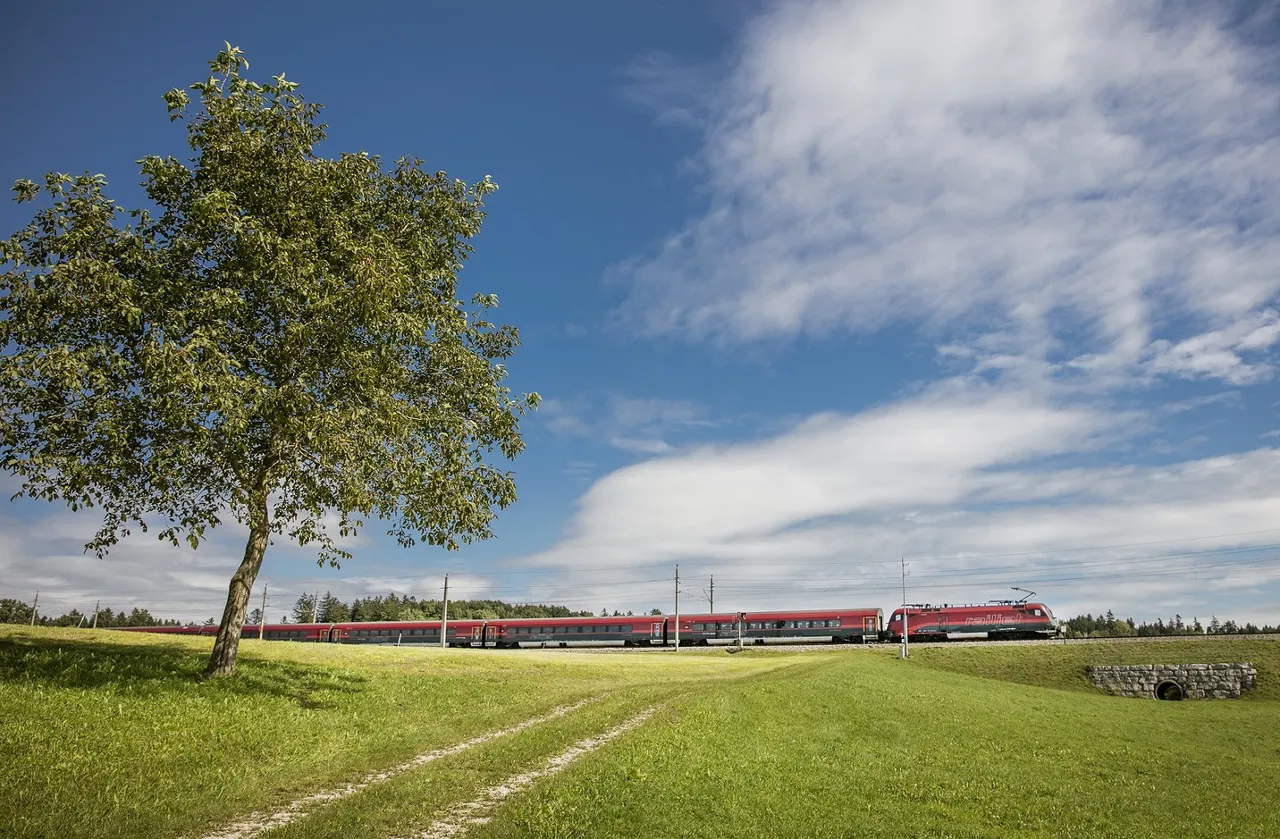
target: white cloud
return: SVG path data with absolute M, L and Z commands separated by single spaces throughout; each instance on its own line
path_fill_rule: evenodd
M 649 439 L 622 437 L 614 437 L 609 440 L 610 445 L 628 452 L 650 454 L 664 454 L 672 450 L 671 446 L 661 439 Z
M 1269 349 L 1280 337 L 1280 315 L 1273 310 L 1244 316 L 1225 328 L 1204 333 L 1177 343 L 1161 340 L 1151 343 L 1153 356 L 1149 367 L 1156 373 L 1170 373 L 1188 378 L 1217 378 L 1238 385 L 1252 384 L 1271 377 L 1273 370 L 1267 363 L 1248 363 L 1241 356 L 1245 353 L 1255 353 Z
M 600 400 L 544 400 L 544 406 L 550 403 L 547 426 L 552 432 L 563 436 L 595 439 L 627 452 L 647 454 L 660 454 L 672 451 L 676 448 L 664 438 L 694 429 L 715 427 L 717 423 L 707 418 L 708 412 L 704 406 L 689 401 L 655 398 L 644 398 L 615 393 Z M 596 414 L 594 422 L 583 418 L 590 414 Z
M 889 510 L 904 504 L 943 504 L 958 500 L 979 470 L 1082 447 L 1105 427 L 1105 417 L 1083 409 L 1055 409 L 1006 394 L 967 401 L 930 395 L 908 404 L 851 417 L 828 415 L 813 417 L 779 439 L 747 445 L 702 448 L 680 457 L 660 458 L 620 470 L 598 481 L 581 500 L 581 509 L 569 539 L 554 552 L 556 561 L 657 560 L 709 550 L 738 538 L 763 535 L 817 518 L 859 511 Z
M 630 466 L 598 480 L 584 496 L 565 537 L 548 551 L 522 559 L 522 566 L 573 569 L 539 585 L 547 592 L 567 584 L 579 597 L 636 606 L 663 595 L 666 584 L 649 580 L 676 563 L 699 580 L 716 575 L 719 602 L 735 609 L 840 602 L 887 606 L 899 601 L 899 554 L 912 560 L 912 599 L 980 600 L 1007 595 L 1009 586 L 1028 584 L 1061 610 L 1111 608 L 1149 617 L 1180 610 L 1187 616 L 1246 601 L 1280 578 L 1280 549 L 1257 552 L 1255 546 L 1280 543 L 1280 492 L 1272 478 L 1280 466 L 1280 451 L 1270 449 L 1162 466 L 1065 466 L 1058 456 L 1104 445 L 1124 422 L 1102 411 L 1053 405 L 994 389 L 963 391 L 938 386 L 917 398 L 851 416 L 823 415 L 802 423 L 789 433 L 768 441 L 707 447 Z
M 1172 18 L 1167 3 L 1089 1 L 1034 3 L 970 0 L 950 3 L 800 2 L 781 4 L 744 32 L 737 66 L 706 102 L 711 116 L 701 156 L 710 193 L 709 207 L 650 255 L 617 268 L 633 284 L 627 310 L 651 333 L 678 331 L 732 341 L 842 330 L 872 331 L 895 321 L 916 324 L 954 343 L 997 339 L 999 356 L 1067 359 L 1086 353 L 1094 371 L 1139 364 L 1154 351 L 1153 373 L 1252 381 L 1269 372 L 1269 363 L 1240 359 L 1271 347 L 1275 332 L 1242 334 L 1242 325 L 1258 319 L 1279 286 L 1276 188 L 1280 173 L 1276 87 L 1255 78 L 1260 60 L 1208 17 Z

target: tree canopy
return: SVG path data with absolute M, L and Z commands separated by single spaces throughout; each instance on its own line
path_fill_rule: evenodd
M 48 200 L 27 226 L 0 244 L 0 346 L 0 462 L 24 481 L 18 494 L 102 510 L 102 527 L 85 548 L 102 556 L 134 527 L 195 548 L 228 514 L 250 530 L 243 561 L 233 577 L 208 673 L 231 674 L 250 589 L 272 535 L 313 546 L 322 565 L 350 557 L 341 542 L 376 516 L 405 548 L 420 542 L 450 548 L 490 536 L 493 516 L 516 499 L 514 476 L 490 461 L 523 451 L 517 419 L 538 404 L 537 393 L 514 397 L 505 385 L 505 361 L 519 345 L 517 330 L 487 321 L 497 297 L 477 293 L 468 306 L 457 298 L 458 275 L 484 219 L 483 200 L 497 188 L 488 177 L 471 184 L 423 170 L 421 160 L 403 157 L 390 166 L 364 152 L 321 158 L 313 148 L 326 137 L 319 105 L 307 102 L 283 74 L 264 84 L 250 80 L 242 52 L 228 44 L 210 63 L 210 75 L 189 88 L 165 93 L 170 120 L 186 120 L 191 159 L 149 156 L 139 162 L 151 209 L 123 210 L 106 195 L 103 175 L 48 174 L 42 184 L 22 179 L 14 187 L 18 202 Z

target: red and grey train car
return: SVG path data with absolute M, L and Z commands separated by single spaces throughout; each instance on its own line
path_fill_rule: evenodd
M 740 634 L 744 644 L 761 645 L 795 643 L 865 643 L 878 641 L 884 629 L 882 609 L 875 608 L 680 615 L 678 634 L 674 616 L 576 617 L 473 620 L 452 620 L 445 622 L 445 645 L 456 647 L 497 648 L 550 648 L 618 646 L 675 646 L 678 637 L 680 646 L 736 645 Z M 363 644 L 440 646 L 442 621 L 402 621 L 398 622 L 358 622 L 327 624 L 288 624 L 246 625 L 241 632 L 244 637 L 270 640 Z M 216 634 L 216 626 L 194 627 L 138 627 L 136 631 L 194 635 Z
M 763 612 L 706 614 L 681 615 L 677 634 L 675 616 L 655 616 L 510 619 L 487 620 L 484 635 L 476 646 L 512 647 L 631 646 L 673 646 L 678 636 L 680 646 L 735 645 L 740 635 L 744 643 L 759 645 L 783 643 L 843 642 L 860 643 L 877 640 L 883 627 L 883 610 L 872 608 Z
M 930 641 L 975 639 L 1002 640 L 1050 638 L 1060 634 L 1060 623 L 1044 603 L 1016 601 L 993 601 L 986 604 L 915 604 L 893 610 L 886 628 L 885 640 L 900 643 L 905 626 L 909 641 Z

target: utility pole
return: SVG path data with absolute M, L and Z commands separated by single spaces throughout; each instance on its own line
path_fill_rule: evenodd
M 92 624 L 91 628 L 96 629 L 98 619 L 98 615 L 100 608 L 100 600 L 95 602 L 95 606 Z
M 263 599 L 262 604 L 262 609 L 259 622 L 259 640 L 263 640 L 264 636 L 264 631 L 266 619 L 267 597 L 267 585 L 264 583 Z
M 715 612 L 714 607 L 714 576 L 712 575 L 710 579 L 710 603 L 709 607 L 712 614 L 716 613 Z
M 909 630 L 909 615 L 906 600 L 906 591 L 905 580 L 907 573 L 904 555 L 900 555 L 900 559 L 902 571 L 902 606 L 903 610 L 902 615 L 903 622 L 902 629 L 902 646 L 900 656 L 903 659 L 908 658 L 909 652 L 908 640 Z
M 440 632 L 440 645 L 442 649 L 447 647 L 446 637 L 447 623 L 448 593 L 448 575 L 446 574 L 444 578 L 444 585 L 442 607 L 442 618 Z
M 313 623 L 319 623 L 318 618 L 318 614 L 319 596 L 317 591 L 313 598 Z
M 35 625 L 37 613 L 38 603 L 38 591 L 37 591 L 34 599 L 32 607 L 31 626 Z
M 679 570 L 678 563 L 675 567 L 675 598 L 674 633 L 675 649 L 678 653 L 679 645 L 679 595 L 680 591 L 679 584 Z

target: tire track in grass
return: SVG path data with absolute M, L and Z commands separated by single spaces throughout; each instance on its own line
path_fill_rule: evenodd
M 580 758 L 594 751 L 611 740 L 637 727 L 649 719 L 659 708 L 654 705 L 607 731 L 578 741 L 559 754 L 548 759 L 540 768 L 515 775 L 484 790 L 476 799 L 455 805 L 423 832 L 414 835 L 411 839 L 447 839 L 461 835 L 471 828 L 485 824 L 491 820 L 494 812 L 507 798 L 525 790 L 538 780 L 558 773 Z
M 268 830 L 288 824 L 321 808 L 413 769 L 443 758 L 460 753 L 502 737 L 518 733 L 536 725 L 563 717 L 601 699 L 603 695 L 588 698 L 573 704 L 557 707 L 543 715 L 530 718 L 509 727 L 479 735 L 451 746 L 424 752 L 396 766 L 370 774 L 358 781 L 300 798 L 277 810 L 270 812 L 254 812 L 239 821 L 218 828 L 202 835 L 201 839 L 251 839 Z

